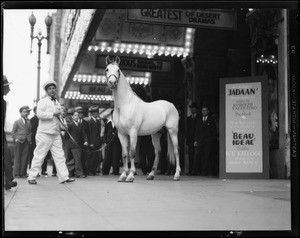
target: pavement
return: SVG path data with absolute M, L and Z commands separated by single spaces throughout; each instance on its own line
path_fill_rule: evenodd
M 48 172 L 50 176 L 42 176 L 37 179 L 38 185 L 29 185 L 26 178 L 17 178 L 18 186 L 9 190 L 4 190 L 4 231 L 11 231 L 159 231 L 187 231 L 232 230 L 237 231 L 250 230 L 291 230 L 291 211 L 290 180 L 268 179 L 264 180 L 252 179 L 241 179 L 224 180 L 214 177 L 189 176 L 182 175 L 180 181 L 172 181 L 173 176 L 157 175 L 153 181 L 146 180 L 146 176 L 139 169 L 133 183 L 123 183 L 117 182 L 118 176 L 110 175 L 89 176 L 85 178 L 77 178 L 74 183 L 59 184 L 57 178 L 51 176 L 49 165 Z

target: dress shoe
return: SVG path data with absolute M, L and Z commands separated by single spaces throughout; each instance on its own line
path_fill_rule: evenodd
M 113 175 L 121 175 L 121 173 L 113 173 Z
M 28 180 L 29 185 L 30 184 L 35 184 L 33 185 L 37 184 L 36 180 L 32 179 L 34 180 Z
M 47 172 L 43 172 L 40 174 L 44 175 L 48 175 L 48 173 Z
M 78 175 L 75 177 L 80 178 L 85 178 L 87 176 L 85 175 Z
M 21 175 L 20 178 L 27 178 L 27 175 Z
M 53 172 L 52 177 L 55 177 L 56 175 L 56 173 L 54 173 Z
M 74 182 L 76 180 L 74 179 L 70 178 L 62 182 L 61 183 L 61 184 L 65 183 Z
M 5 189 L 8 190 L 12 188 L 10 187 L 16 187 L 17 186 L 17 182 L 15 181 L 9 181 L 5 183 Z
M 10 183 L 11 187 L 16 187 L 17 186 L 17 182 L 15 181 L 11 181 L 11 185 Z

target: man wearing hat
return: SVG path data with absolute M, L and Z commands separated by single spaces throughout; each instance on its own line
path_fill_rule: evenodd
M 189 163 L 188 175 L 191 175 L 193 170 L 193 166 L 194 152 L 195 148 L 194 146 L 195 132 L 197 119 L 200 117 L 198 113 L 198 107 L 196 102 L 192 102 L 190 106 L 189 106 L 191 113 L 191 114 L 187 119 L 187 139 L 186 141 L 188 149 Z
M 15 144 L 14 157 L 14 168 L 13 170 L 15 177 L 27 178 L 26 174 L 28 162 L 29 152 L 31 141 L 31 124 L 27 117 L 31 109 L 27 106 L 24 106 L 19 109 L 19 112 L 21 116 L 19 119 L 14 122 L 12 130 L 12 137 Z
M 48 96 L 39 101 L 37 107 L 37 115 L 39 119 L 39 124 L 37 129 L 36 140 L 36 147 L 34 151 L 34 156 L 32 160 L 31 169 L 29 170 L 28 183 L 31 184 L 37 184 L 36 179 L 40 171 L 43 162 L 49 150 L 50 150 L 56 167 L 58 179 L 60 183 L 71 182 L 75 181 L 74 179 L 70 179 L 62 146 L 62 140 L 60 134 L 61 129 L 62 125 L 60 124 L 59 117 L 61 113 L 60 109 L 60 105 L 56 98 L 56 81 L 50 80 L 44 84 L 44 88 Z
M 215 166 L 214 147 L 217 135 L 216 126 L 215 122 L 209 113 L 209 108 L 207 104 L 203 104 L 201 112 L 202 112 L 202 116 L 198 118 L 196 125 L 195 136 L 195 140 L 194 144 L 196 148 L 195 147 L 195 152 L 193 164 L 193 170 L 192 175 L 210 176 L 215 175 L 214 166 Z
M 3 155 L 4 162 L 3 160 L 4 168 L 4 186 L 6 190 L 11 189 L 11 187 L 15 187 L 17 186 L 17 182 L 12 180 L 14 180 L 12 162 L 11 155 L 8 146 L 4 129 L 5 125 L 6 113 L 6 102 L 2 96 L 2 106 L 3 112 L 2 116 L 3 128 L 3 147 L 4 157 Z M 2 77 L 3 85 L 3 95 L 7 95 L 9 93 L 10 89 L 9 85 L 12 83 L 8 82 L 7 78 L 4 74 Z
M 91 106 L 89 110 L 91 114 L 90 118 L 88 121 L 88 142 L 89 148 L 91 151 L 100 149 L 101 145 L 101 123 L 97 118 L 99 115 L 99 107 L 97 106 Z M 86 171 L 88 175 L 95 175 L 100 171 L 98 171 L 100 167 L 100 151 L 96 151 L 98 152 L 90 152 L 88 157 L 86 161 Z

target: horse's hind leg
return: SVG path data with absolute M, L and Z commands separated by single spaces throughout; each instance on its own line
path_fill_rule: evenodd
M 119 178 L 118 181 L 119 182 L 124 182 L 126 180 L 128 171 L 128 164 L 127 160 L 128 156 L 128 137 L 119 133 L 118 132 L 118 136 L 122 147 L 122 153 L 123 169 L 122 173 Z
M 157 171 L 157 167 L 159 162 L 160 154 L 161 150 L 160 141 L 161 134 L 160 133 L 156 133 L 156 134 L 151 135 L 152 139 L 152 143 L 154 147 L 155 151 L 155 159 L 153 165 L 152 170 L 147 177 L 147 180 L 153 180 L 156 172 Z
M 176 171 L 174 176 L 174 180 L 180 180 L 180 174 L 181 170 L 180 166 L 179 151 L 178 143 L 177 130 L 168 130 L 171 141 L 173 145 L 173 151 L 176 161 Z

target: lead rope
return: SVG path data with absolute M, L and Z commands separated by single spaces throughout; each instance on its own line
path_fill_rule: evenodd
M 97 150 L 86 150 L 82 148 L 81 147 L 81 146 L 77 144 L 77 143 L 70 133 L 69 133 L 68 129 L 65 125 L 61 120 L 59 117 L 57 117 L 59 121 L 63 126 L 70 137 L 71 139 L 80 150 L 85 151 L 90 153 L 94 152 L 101 151 L 107 147 L 112 141 L 114 138 L 116 134 L 116 132 L 113 136 L 109 142 L 105 145 L 99 149 Z

